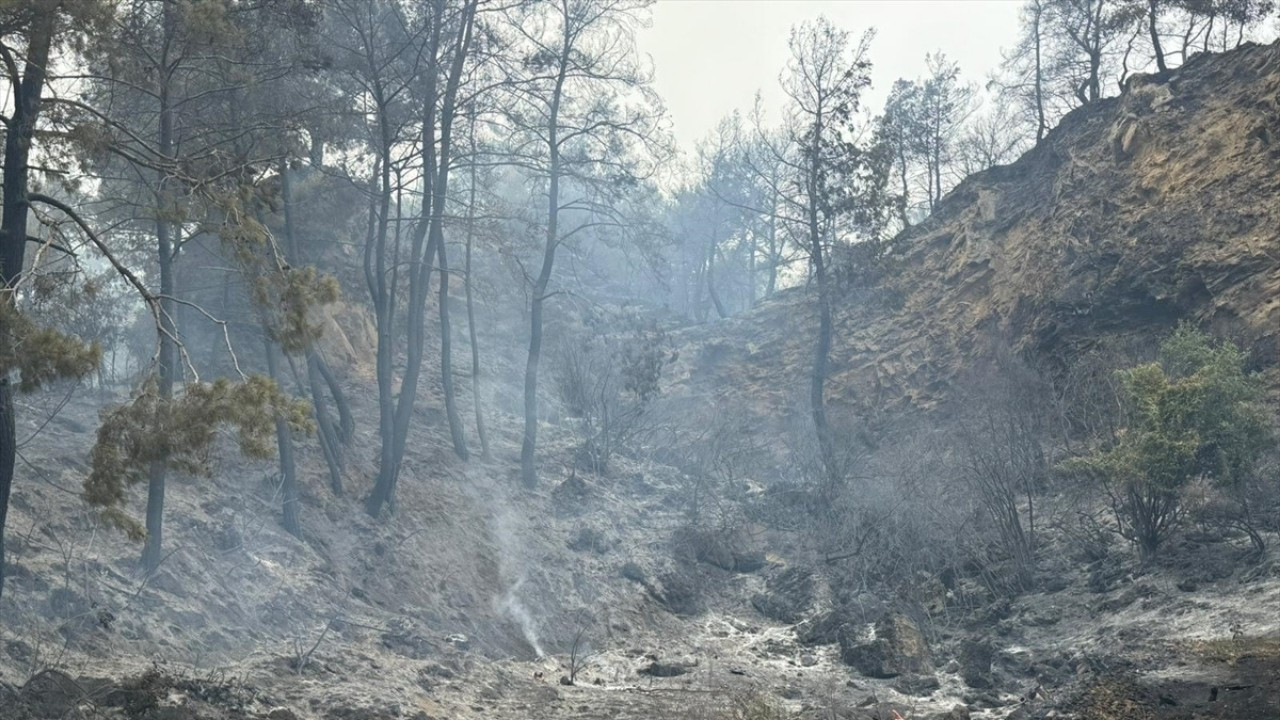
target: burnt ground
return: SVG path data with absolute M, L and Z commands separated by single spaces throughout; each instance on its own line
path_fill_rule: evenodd
M 1184 654 L 1171 656 L 1185 665 L 1166 670 L 1101 678 L 1087 687 L 1081 694 L 1058 710 L 1057 716 L 1093 720 L 1120 718 L 1127 720 L 1258 720 L 1280 718 L 1280 639 L 1239 638 L 1182 649 Z
M 1011 720 L 1038 718 L 1074 718 L 1080 720 L 1268 720 L 1280 717 L 1280 642 L 1248 638 L 1229 642 L 1240 645 L 1229 657 L 1197 647 L 1183 648 L 1184 654 L 1169 656 L 1179 666 L 1169 670 L 1140 673 L 1125 672 L 1089 680 L 1078 693 L 1056 697 L 1048 689 L 1020 701 L 1007 716 Z M 309 715 L 284 706 L 272 707 L 270 694 L 244 679 L 218 675 L 174 675 L 154 669 L 124 680 L 71 676 L 57 670 L 46 670 L 30 679 L 20 691 L 0 687 L 0 717 L 10 720 L 116 718 L 124 720 L 228 720 L 258 716 L 272 720 L 295 720 Z M 760 702 L 749 688 L 731 693 L 685 683 L 654 686 L 559 688 L 530 676 L 520 681 L 486 685 L 471 710 L 495 717 L 608 719 L 684 718 L 694 720 L 745 717 Z M 801 717 L 854 720 L 896 720 L 894 713 L 903 719 L 964 717 L 968 715 L 920 714 L 918 705 L 908 702 L 877 702 L 866 700 L 853 707 L 801 710 Z M 326 716 L 364 720 L 397 717 L 398 702 L 379 708 L 330 704 Z M 422 720 L 450 717 L 420 711 L 404 716 Z M 1006 717 L 979 711 L 971 717 Z
M 1280 656 L 1244 658 L 1222 672 L 1218 677 L 1201 681 L 1184 680 L 1179 682 L 1163 683 L 1147 688 L 1144 699 L 1151 705 L 1151 697 L 1155 697 L 1153 716 L 1162 720 L 1189 720 L 1193 718 L 1230 718 L 1236 720 L 1243 718 L 1280 718 Z
M 152 579 L 136 575 L 137 546 L 107 530 L 72 497 L 91 438 L 96 401 L 75 397 L 23 453 L 42 474 L 25 477 L 15 495 L 10 584 L 0 607 L 0 720 L 264 720 L 554 720 L 724 720 L 743 717 L 796 720 L 953 720 L 952 708 L 963 704 L 970 718 L 1276 719 L 1279 673 L 1280 639 L 1280 562 L 1275 554 L 1248 560 L 1245 539 L 1188 535 L 1171 545 L 1165 561 L 1144 569 L 1119 541 L 1099 561 L 1083 562 L 1067 536 L 1046 535 L 1039 587 L 1011 600 L 971 595 L 953 598 L 924 622 L 937 684 L 910 688 L 898 679 L 873 679 L 844 664 L 838 644 L 805 645 L 796 625 L 764 616 L 752 599 L 803 562 L 796 541 L 773 536 L 759 566 L 731 570 L 705 562 L 683 566 L 673 558 L 673 533 L 681 527 L 680 478 L 666 465 L 626 461 L 606 477 L 548 472 L 546 486 L 533 493 L 510 490 L 518 437 L 498 435 L 495 461 L 465 467 L 448 462 L 447 439 L 425 431 L 414 451 L 400 517 L 383 525 L 363 517 L 355 498 L 328 499 L 319 466 L 307 465 L 302 542 L 278 529 L 270 469 L 221 454 L 215 478 L 175 481 L 171 492 L 173 554 Z M 993 684 L 980 690 L 967 686 L 957 662 L 963 640 L 989 638 L 993 651 Z M 674 611 L 667 596 L 682 567 L 703 583 L 698 606 Z M 585 626 L 588 659 L 573 686 L 562 685 L 574 639 Z M 819 575 L 800 622 L 827 611 L 832 587 Z M 547 445 L 568 463 L 571 439 L 549 431 Z M 644 673 L 656 663 L 685 669 L 678 675 Z M 32 408 L 24 437 L 43 420 Z M 371 428 L 370 408 L 361 400 L 355 407 Z M 746 714 L 763 703 L 774 715 Z M 360 444 L 352 467 L 370 447 Z

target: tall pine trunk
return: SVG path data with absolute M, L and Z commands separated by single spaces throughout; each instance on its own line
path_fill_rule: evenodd
M 1158 0 L 1148 0 L 1148 11 L 1147 15 L 1148 25 L 1148 30 L 1153 49 L 1156 66 L 1159 72 L 1165 72 L 1168 70 L 1160 38 L 1158 27 Z
M 175 325 L 177 306 L 175 301 L 173 225 L 168 218 L 169 209 L 165 174 L 162 170 L 157 175 L 155 226 L 160 285 L 159 347 L 156 390 L 163 405 L 172 400 L 175 383 L 177 329 Z M 141 558 L 142 569 L 148 573 L 154 572 L 162 560 L 164 500 L 168 467 L 167 458 L 151 462 L 148 480 L 148 495 L 145 521 L 147 534 Z M 174 121 L 168 77 L 162 77 L 158 91 L 159 105 L 158 154 L 166 159 L 173 156 Z M 163 12 L 164 49 L 160 59 L 160 67 L 168 69 L 171 45 L 176 34 L 176 10 L 166 3 Z
M 534 488 L 537 484 L 536 452 L 538 415 L 537 387 L 543 337 L 543 312 L 559 239 L 559 221 L 561 168 L 559 129 L 559 115 L 568 62 L 568 46 L 560 59 L 560 69 L 551 100 L 548 125 L 548 214 L 542 267 L 533 288 L 530 319 L 530 336 L 526 367 L 524 389 L 524 432 L 521 454 L 521 479 L 526 488 Z
M 0 214 L 0 300 L 10 311 L 15 303 L 12 293 L 23 271 L 27 238 L 28 206 L 28 159 L 41 104 L 56 23 L 55 8 L 52 3 L 43 3 L 32 19 L 27 38 L 27 61 L 15 94 L 4 145 L 3 187 Z M 0 372 L 0 595 L 3 595 L 5 558 L 4 536 L 16 461 L 16 409 L 13 396 L 12 379 L 7 372 Z M 1 332 L 0 342 L 8 342 Z
M 320 358 L 313 351 L 308 353 L 306 360 L 307 372 L 307 382 L 310 389 L 314 414 L 316 419 L 318 437 L 328 470 L 330 487 L 335 496 L 341 497 L 345 495 L 343 476 L 344 457 L 344 449 L 339 430 L 334 424 L 329 412 L 325 398 L 321 390 L 323 379 L 320 372 Z
M 839 470 L 835 461 L 834 444 L 825 410 L 825 388 L 833 330 L 831 299 L 826 266 L 820 239 L 815 239 L 812 245 L 814 278 L 817 284 L 819 325 L 815 340 L 810 389 L 811 412 L 821 463 L 829 481 L 833 483 L 839 481 Z
M 477 172 L 476 163 L 477 153 L 474 116 L 473 116 L 470 137 L 471 146 L 470 181 L 465 244 L 465 264 L 464 271 L 466 308 L 471 358 L 472 395 L 477 431 L 481 446 L 481 456 L 486 459 L 490 457 L 490 450 L 481 397 L 481 366 L 474 307 L 473 252 L 475 214 L 477 198 Z
M 449 298 L 449 271 L 446 240 L 444 234 L 445 206 L 448 200 L 448 181 L 452 162 L 453 126 L 456 116 L 456 101 L 464 61 L 470 45 L 472 24 L 476 5 L 472 2 L 462 7 L 462 23 L 444 93 L 440 122 L 440 148 L 436 163 L 436 179 L 432 204 L 431 230 L 439 264 L 440 279 L 439 288 L 439 314 L 441 334 L 441 379 L 451 437 L 455 453 L 463 460 L 468 459 L 469 453 L 465 434 L 457 406 L 452 367 L 452 334 Z M 442 19 L 445 9 L 445 0 L 434 0 L 435 15 Z
M 819 106 L 812 140 L 809 172 L 806 181 L 808 198 L 806 219 L 813 278 L 817 282 L 819 325 L 815 343 L 810 388 L 811 415 L 820 459 L 828 483 L 833 484 L 840 480 L 834 454 L 834 448 L 825 408 L 825 386 L 832 335 L 831 299 L 823 245 L 819 205 L 823 191 L 821 179 L 823 173 L 822 160 L 822 107 Z
M 715 284 L 714 265 L 716 253 L 716 244 L 713 237 L 706 259 L 706 281 L 708 294 L 720 319 L 725 319 L 729 316 L 727 310 L 720 296 Z
M 376 517 L 384 504 L 391 501 L 396 467 L 394 455 L 394 420 L 395 402 L 393 368 L 393 355 L 395 348 L 392 329 L 395 307 L 394 287 L 388 276 L 387 241 L 392 190 L 391 181 L 390 139 L 386 115 L 388 108 L 380 102 L 378 108 L 379 119 L 383 134 L 378 163 L 379 192 L 377 198 L 370 203 L 364 262 L 365 273 L 374 308 L 376 333 L 375 372 L 378 391 L 380 453 L 377 478 L 373 489 L 366 501 L 366 510 Z
M 275 418 L 275 426 L 279 467 L 281 478 L 282 524 L 285 530 L 295 537 L 301 538 L 301 528 L 299 518 L 299 506 L 300 498 L 296 475 L 296 469 L 292 436 L 287 419 L 278 412 Z M 279 348 L 271 338 L 265 319 L 263 323 L 264 349 L 269 378 L 278 383 L 281 378 L 279 364 Z
M 426 78 L 422 123 L 421 162 L 423 181 L 423 208 L 413 234 L 411 256 L 409 265 L 410 285 L 406 316 L 407 330 L 406 367 L 394 405 L 389 433 L 384 430 L 382 455 L 378 478 L 373 491 L 366 502 L 366 511 L 377 518 L 386 503 L 394 512 L 395 490 L 406 449 L 409 426 L 415 403 L 423 358 L 426 308 L 433 260 L 444 242 L 443 224 L 451 150 L 451 134 L 459 85 L 472 38 L 476 0 L 469 0 L 464 5 L 448 76 L 443 94 L 439 92 L 437 69 L 441 56 L 442 19 L 446 8 L 445 0 L 433 0 L 431 7 L 434 20 L 427 50 L 430 66 Z M 442 100 L 437 117 L 437 99 Z M 384 420 L 387 412 L 384 402 Z
M 779 266 L 781 262 L 781 252 L 779 245 L 777 222 L 777 191 L 771 193 L 771 204 L 768 225 L 769 271 L 765 293 L 766 298 L 772 297 L 776 290 Z
M 176 337 L 173 266 L 174 255 L 171 224 L 164 220 L 157 220 L 158 253 L 161 291 L 160 306 L 161 310 L 156 390 L 163 405 L 172 400 L 175 385 L 176 363 Z M 166 458 L 151 463 L 148 475 L 148 493 L 145 522 L 147 534 L 141 558 L 141 564 L 145 572 L 150 573 L 157 569 L 162 559 L 164 504 L 168 466 Z
M 1034 81 L 1037 118 L 1037 129 L 1036 142 L 1039 143 L 1043 138 L 1047 130 L 1047 121 L 1044 107 L 1042 49 L 1042 42 L 1043 0 L 1034 0 L 1034 32 L 1035 76 Z
M 311 396 L 318 437 L 329 474 L 330 486 L 333 493 L 340 497 L 344 495 L 343 471 L 344 445 L 350 441 L 353 430 L 353 419 L 345 394 L 335 380 L 326 363 L 313 346 L 306 349 L 307 382 Z M 291 265 L 296 267 L 301 266 L 302 260 L 296 237 L 292 175 L 287 162 L 281 162 L 281 189 L 284 219 L 284 234 L 286 255 Z M 327 388 L 338 413 L 337 426 L 329 411 L 323 388 Z
M 10 380 L 7 376 L 0 378 L 0 597 L 3 596 L 5 573 L 5 544 L 4 533 L 6 525 L 8 508 L 15 468 L 16 454 L 16 433 L 15 408 Z
M 454 449 L 459 458 L 467 461 L 469 452 L 465 435 L 457 406 L 452 366 L 452 337 L 449 298 L 449 269 L 445 242 L 441 241 L 436 246 L 440 277 L 439 284 L 439 312 L 441 340 L 441 378 L 447 417 Z
M 524 486 L 531 489 L 537 486 L 536 452 L 538 414 L 537 391 L 538 373 L 541 355 L 543 334 L 543 312 L 547 289 L 556 248 L 554 242 L 549 240 L 544 252 L 543 270 L 534 286 L 531 302 L 530 325 L 530 336 L 526 367 L 524 389 L 524 432 L 521 454 L 521 475 Z M 554 237 L 556 223 L 552 219 L 548 224 L 548 237 Z M 558 177 L 552 183 L 558 186 Z

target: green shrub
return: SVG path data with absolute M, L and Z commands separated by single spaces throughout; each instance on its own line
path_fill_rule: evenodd
M 1245 369 L 1245 355 L 1231 343 L 1214 343 L 1207 335 L 1184 324 L 1161 345 L 1158 361 L 1118 371 L 1123 425 L 1113 441 L 1092 454 L 1069 461 L 1067 467 L 1102 479 L 1123 536 L 1136 544 L 1144 559 L 1153 556 L 1184 516 L 1183 490 L 1195 479 L 1203 478 L 1220 487 L 1231 487 L 1247 481 L 1271 437 L 1272 423 L 1263 402 L 1262 384 Z

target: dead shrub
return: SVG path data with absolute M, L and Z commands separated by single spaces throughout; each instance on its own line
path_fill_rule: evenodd
M 660 393 L 662 371 L 678 357 L 665 331 L 654 322 L 628 312 L 610 314 L 592 313 L 585 319 L 583 333 L 560 344 L 553 376 L 554 387 L 568 415 L 576 420 L 582 440 L 576 452 L 576 466 L 591 472 L 602 473 L 607 471 L 611 457 L 620 450 L 631 449 L 653 431 L 650 412 L 652 403 Z

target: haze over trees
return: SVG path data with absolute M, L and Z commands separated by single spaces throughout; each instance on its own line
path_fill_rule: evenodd
M 847 340 L 858 332 L 905 333 L 903 327 L 858 325 L 882 308 L 902 309 L 916 284 L 957 282 L 908 274 L 924 249 L 907 246 L 1027 151 L 1055 150 L 1064 116 L 1102 109 L 1140 75 L 1173 72 L 1200 52 L 1226 51 L 1264 33 L 1276 12 L 1270 0 L 1028 0 L 999 70 L 982 78 L 938 51 L 925 51 L 921 76 L 899 79 L 872 105 L 876 33 L 818 18 L 795 25 L 777 81 L 785 102 L 733 111 L 689 154 L 678 153 L 636 33 L 648 21 L 649 0 L 0 0 L 0 128 L 4 135 L 0 239 L 0 589 L 4 592 L 6 514 L 25 462 L 22 432 L 27 397 L 99 393 L 95 441 L 76 470 L 88 525 L 118 530 L 138 543 L 140 577 L 154 579 L 172 552 L 173 487 L 194 495 L 235 456 L 263 469 L 273 514 L 288 543 L 332 545 L 320 527 L 386 533 L 350 552 L 364 558 L 391 556 L 432 522 L 406 486 L 479 473 L 502 479 L 501 497 L 483 497 L 494 544 L 510 543 L 501 515 L 551 503 L 568 518 L 589 490 L 644 485 L 643 462 L 672 469 L 662 506 L 680 519 L 662 530 L 680 570 L 657 579 L 625 565 L 620 574 L 677 616 L 700 612 L 701 579 L 679 575 L 699 563 L 733 573 L 758 571 L 766 552 L 738 552 L 746 536 L 791 537 L 808 573 L 823 573 L 842 612 L 870 590 L 932 612 L 957 598 L 955 576 L 993 602 L 1039 588 L 1051 537 L 1087 554 L 1116 537 L 1143 567 L 1158 562 L 1187 528 L 1215 528 L 1262 558 L 1280 525 L 1267 357 L 1218 315 L 1206 329 L 1176 322 L 1163 297 L 1132 300 L 1168 331 L 1158 348 L 1083 341 L 1059 358 L 1036 358 L 985 324 L 946 349 L 973 366 L 928 380 L 929 403 L 911 418 L 883 412 L 881 375 L 935 372 L 922 350 L 903 351 L 902 367 L 857 366 Z M 717 403 L 738 390 L 789 409 L 768 434 Z M 712 367 L 724 385 L 664 403 L 670 388 L 707 376 Z M 782 307 L 786 321 L 752 337 L 748 323 Z M 744 366 L 775 353 L 786 355 L 767 379 Z M 585 524 L 570 542 L 595 553 L 602 543 Z M 1162 292 L 1180 297 L 1210 294 L 1199 279 Z M 979 241 L 957 232 L 935 242 L 946 251 Z M 571 676 L 578 675 L 583 628 L 576 628 Z M 966 245 L 972 265 L 999 263 Z M 444 596 L 453 577 L 423 581 Z M 830 627 L 826 642 L 852 642 Z M 1019 313 L 1039 301 L 1014 298 Z

